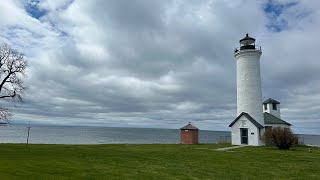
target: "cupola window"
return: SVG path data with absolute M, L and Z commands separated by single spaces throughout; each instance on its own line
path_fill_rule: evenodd
M 272 104 L 273 110 L 277 110 L 277 104 L 275 103 Z

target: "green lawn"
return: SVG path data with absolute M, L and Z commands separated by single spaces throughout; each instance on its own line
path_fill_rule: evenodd
M 229 145 L 119 145 L 29 145 L 29 150 L 24 144 L 0 144 L 0 179 L 112 179 L 320 179 L 320 148 L 313 148 L 311 153 L 308 152 L 308 147 L 296 147 L 291 150 L 280 150 L 270 147 L 246 147 L 233 150 L 229 152 L 224 152 L 214 151 L 213 149 Z

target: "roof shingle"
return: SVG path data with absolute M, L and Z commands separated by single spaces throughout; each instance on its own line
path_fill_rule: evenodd
M 279 104 L 281 103 L 271 98 L 270 98 L 268 99 L 267 100 L 262 103 L 264 104 Z
M 291 125 L 291 124 L 273 115 L 269 113 L 265 112 L 264 115 L 264 120 L 265 124 L 282 124 Z
M 189 124 L 179 129 L 184 130 L 198 130 L 198 128 L 192 125 L 191 124 L 190 122 Z
M 263 126 L 251 117 L 248 113 L 243 112 L 228 126 L 230 127 L 235 123 L 243 116 L 244 116 L 250 121 L 257 127 L 260 128 L 264 128 L 264 126 Z

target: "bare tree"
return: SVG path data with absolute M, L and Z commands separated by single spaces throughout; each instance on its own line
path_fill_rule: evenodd
M 26 91 L 26 87 L 23 81 L 26 76 L 26 68 L 28 64 L 26 58 L 25 60 L 24 55 L 16 50 L 12 49 L 10 45 L 5 43 L 0 45 L 0 99 L 4 99 L 12 101 L 15 105 L 16 100 L 22 102 L 22 97 Z M 9 119 L 12 117 L 12 113 L 10 109 L 2 107 L 0 107 L 0 121 L 4 122 L 9 123 Z

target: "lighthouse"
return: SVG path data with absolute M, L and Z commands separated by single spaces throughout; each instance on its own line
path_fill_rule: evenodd
M 246 34 L 246 37 L 240 40 L 240 48 L 236 50 L 234 55 L 236 60 L 237 74 L 237 116 L 243 112 L 247 113 L 251 116 L 258 122 L 262 125 L 264 124 L 263 115 L 263 110 L 260 108 L 262 103 L 261 75 L 260 74 L 260 57 L 262 53 L 261 48 L 255 45 L 255 39 Z
M 260 69 L 260 59 L 262 52 L 260 47 L 255 45 L 255 39 L 246 34 L 246 36 L 240 40 L 240 46 L 234 50 L 234 55 L 236 60 L 237 78 L 237 112 L 236 117 L 229 126 L 231 129 L 231 140 L 233 145 L 244 145 L 259 146 L 264 145 L 262 138 L 264 132 L 272 127 L 291 128 L 291 124 L 281 119 L 280 114 L 280 102 L 270 98 L 262 103 L 262 95 Z
M 261 138 L 264 128 L 264 118 L 262 106 L 262 91 L 261 86 L 260 63 L 260 59 L 262 52 L 261 47 L 255 45 L 255 39 L 246 34 L 246 36 L 239 41 L 240 45 L 239 47 L 235 49 L 234 54 L 236 60 L 237 78 L 237 112 L 236 119 L 229 125 L 232 129 L 232 144 L 237 145 L 245 144 L 250 145 L 258 146 L 263 144 Z

